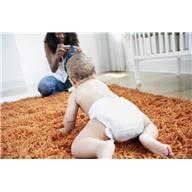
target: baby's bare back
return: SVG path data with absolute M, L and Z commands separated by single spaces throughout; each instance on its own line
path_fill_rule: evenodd
M 84 111 L 87 115 L 93 103 L 97 101 L 99 99 L 103 97 L 117 97 L 117 95 L 112 92 L 108 87 L 108 86 L 103 83 L 100 81 L 96 79 L 91 79 L 79 85 L 76 90 L 76 94 L 75 95 L 77 104 L 78 104 L 83 111 Z

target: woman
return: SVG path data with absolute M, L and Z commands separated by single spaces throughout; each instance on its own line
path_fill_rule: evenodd
M 45 53 L 52 72 L 53 73 L 49 76 L 44 77 L 40 82 L 38 86 L 38 90 L 41 94 L 43 96 L 47 96 L 63 91 L 68 91 L 68 89 L 72 86 L 68 78 L 65 67 L 68 60 L 76 50 L 80 52 L 82 50 L 78 47 L 79 45 L 79 41 L 76 33 L 64 33 L 60 32 L 58 33 L 47 33 L 45 37 L 44 44 Z

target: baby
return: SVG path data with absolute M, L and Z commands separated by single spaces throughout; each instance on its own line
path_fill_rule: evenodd
M 95 78 L 95 70 L 94 66 L 91 62 L 91 60 L 82 53 L 75 53 L 69 60 L 67 64 L 67 71 L 71 82 L 75 88 L 69 97 L 68 104 L 64 118 L 64 126 L 61 130 L 64 134 L 68 134 L 75 126 L 75 123 L 79 107 L 89 116 L 90 120 L 75 139 L 72 144 L 71 151 L 74 157 L 79 158 L 112 158 L 115 148 L 114 142 L 123 142 L 138 137 L 142 145 L 153 153 L 159 154 L 163 156 L 167 156 L 172 155 L 172 151 L 170 145 L 163 144 L 156 140 L 158 136 L 158 130 L 151 120 L 132 103 L 124 98 L 116 95 L 103 83 Z

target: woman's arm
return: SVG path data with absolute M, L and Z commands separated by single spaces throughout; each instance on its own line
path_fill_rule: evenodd
M 53 53 L 52 52 L 48 46 L 47 43 L 44 43 L 44 47 L 46 56 L 52 72 L 56 72 L 58 68 L 60 60 L 61 60 L 61 57 L 64 57 L 66 54 L 67 50 L 65 49 L 63 44 L 58 44 L 57 49 L 55 54 Z

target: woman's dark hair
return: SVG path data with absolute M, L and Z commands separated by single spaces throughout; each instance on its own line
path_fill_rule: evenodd
M 47 33 L 45 37 L 44 43 L 47 43 L 52 52 L 55 53 L 57 48 L 58 43 L 55 33 Z M 65 33 L 64 42 L 65 45 L 70 45 L 79 46 L 79 41 L 76 33 Z

